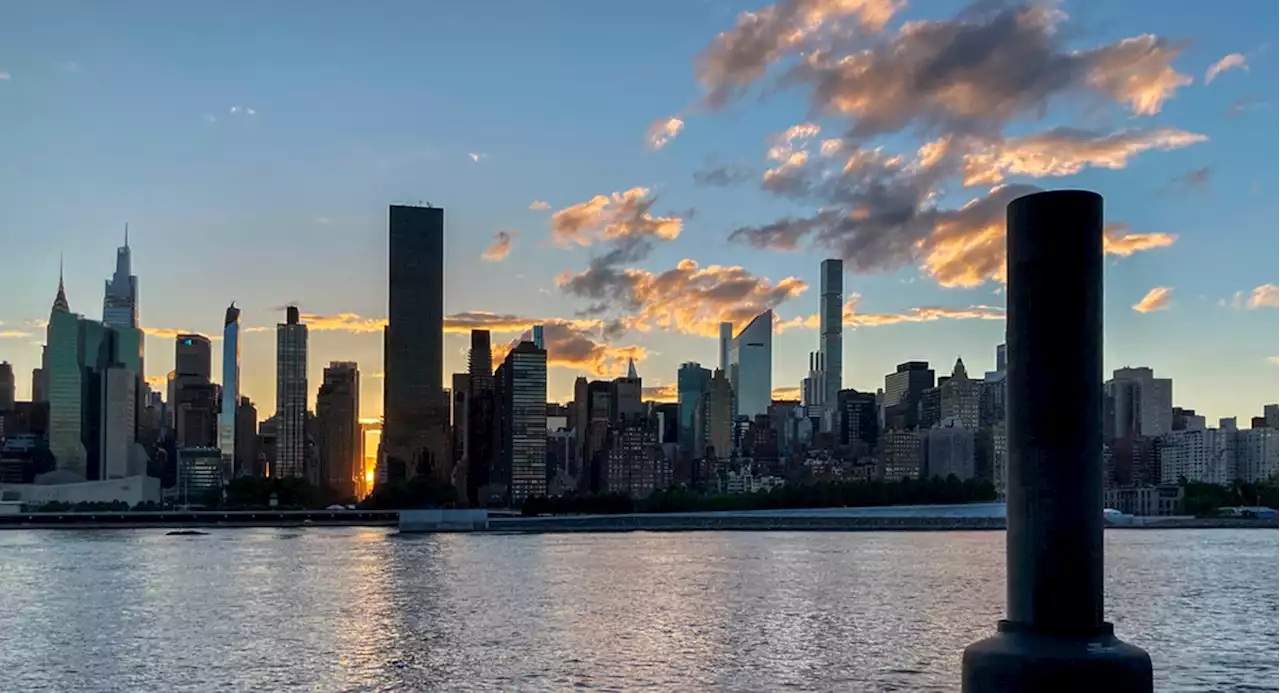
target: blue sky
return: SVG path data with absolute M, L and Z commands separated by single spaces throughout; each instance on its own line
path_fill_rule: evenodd
M 564 323 L 565 351 L 550 375 L 550 397 L 567 400 L 579 372 L 609 373 L 634 353 L 647 386 L 670 384 L 681 361 L 716 362 L 716 343 L 702 334 L 717 319 L 769 306 L 786 322 L 815 314 L 820 259 L 846 252 L 846 295 L 860 294 L 845 339 L 845 386 L 874 390 L 899 361 L 926 358 L 942 371 L 962 356 L 972 373 L 990 369 L 1004 329 L 999 277 L 958 283 L 929 267 L 929 248 L 946 247 L 937 225 L 887 229 L 882 239 L 920 241 L 891 259 L 815 231 L 784 250 L 775 236 L 754 246 L 732 231 L 831 211 L 863 214 L 840 191 L 857 190 L 858 180 L 820 194 L 778 195 L 761 185 L 778 134 L 797 124 L 817 124 L 822 133 L 786 146 L 808 154 L 803 170 L 812 184 L 856 151 L 904 157 L 877 170 L 911 182 L 920 145 L 949 136 L 956 162 L 988 162 L 1004 179 L 964 187 L 958 167 L 928 195 L 929 209 L 956 210 L 1000 184 L 1091 188 L 1106 195 L 1108 220 L 1129 224 L 1121 233 L 1177 236 L 1106 262 L 1106 368 L 1144 364 L 1175 380 L 1174 403 L 1214 417 L 1254 415 L 1277 398 L 1277 322 L 1273 288 L 1277 280 L 1276 9 L 1190 2 L 1059 3 L 1052 31 L 1055 56 L 1104 48 L 1117 51 L 1061 78 L 1074 81 L 1035 104 L 1022 92 L 982 92 L 1009 83 L 995 62 L 977 67 L 928 86 L 892 71 L 819 99 L 813 74 L 794 69 L 808 55 L 877 55 L 910 21 L 992 23 L 997 14 L 952 2 L 865 2 L 894 11 L 883 17 L 830 11 L 841 3 L 806 0 L 779 4 L 671 1 L 634 4 L 565 2 L 316 2 L 124 3 L 49 1 L 8 6 L 0 20 L 0 322 L 0 358 L 13 363 L 25 398 L 63 254 L 71 309 L 100 319 L 103 286 L 127 220 L 139 282 L 149 377 L 172 369 L 172 329 L 217 333 L 226 303 L 238 301 L 246 327 L 272 327 L 290 301 L 331 329 L 311 334 L 312 384 L 330 360 L 357 360 L 365 374 L 362 407 L 368 417 L 380 413 L 381 338 L 373 325 L 386 314 L 386 206 L 427 200 L 447 209 L 447 314 L 482 313 Z M 716 78 L 699 55 L 715 57 L 721 32 L 733 40 L 741 11 L 753 11 L 760 31 L 804 40 L 766 50 L 754 79 L 737 62 L 721 79 L 747 88 L 713 107 L 706 98 Z M 647 249 L 615 268 L 660 274 L 685 261 L 741 271 L 699 274 L 692 294 L 673 281 L 575 290 L 568 281 L 629 238 L 643 238 Z M 274 409 L 274 336 L 269 329 L 243 338 L 244 388 L 266 416 Z M 775 335 L 774 388 L 799 386 L 817 331 L 799 325 Z M 612 201 L 595 227 L 556 222 L 555 211 L 643 187 L 640 211 Z M 1014 145 L 1051 131 L 1052 173 Z M 678 116 L 684 128 L 660 149 L 645 145 L 651 123 Z M 868 108 L 888 110 L 893 125 L 866 138 L 847 135 L 870 120 Z M 510 253 L 500 262 L 480 258 L 500 228 L 514 232 Z M 446 334 L 447 371 L 463 368 L 465 337 Z M 891 84 L 910 84 L 919 99 L 897 105 L 874 91 Z M 693 175 L 722 166 L 736 174 L 733 185 L 700 185 Z M 1121 39 L 1160 36 L 1138 60 L 1116 48 Z M 1099 149 L 1125 131 L 1137 143 L 1121 160 Z M 1170 288 L 1160 309 L 1140 313 L 1132 308 L 1154 288 Z M 654 219 L 678 221 L 678 238 L 650 234 Z M 1236 53 L 1240 56 L 1206 84 L 1209 67 Z M 807 291 L 777 289 L 789 276 L 809 284 Z M 1151 83 L 1161 94 L 1155 107 L 1139 98 Z M 818 154 L 823 139 L 838 140 L 829 159 Z M 968 252 L 952 268 L 984 259 Z M 988 115 L 1016 101 L 1007 118 Z M 517 337 L 516 323 L 494 341 Z

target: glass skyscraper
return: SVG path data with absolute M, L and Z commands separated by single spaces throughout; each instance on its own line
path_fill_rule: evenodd
M 504 362 L 499 368 L 495 378 L 499 405 L 500 468 L 492 482 L 508 481 L 509 503 L 517 508 L 526 498 L 547 494 L 546 463 L 546 364 L 547 352 L 531 342 L 522 342 L 509 352 Z
M 236 451 L 240 376 L 240 344 L 239 340 L 240 326 L 240 311 L 233 302 L 226 310 L 224 324 L 222 361 L 223 371 L 218 423 L 218 444 L 221 454 L 224 478 L 229 479 L 236 476 L 250 473 L 252 461 L 242 460 Z
M 384 428 L 382 442 L 394 474 L 414 475 L 418 461 L 425 458 L 443 466 L 445 462 L 447 441 L 448 402 L 443 389 L 444 212 L 442 208 L 392 205 L 389 210 L 389 305 L 384 347 Z
M 54 457 L 57 469 L 72 472 L 83 477 L 87 477 L 87 451 L 83 442 L 83 389 L 84 363 L 81 350 L 79 317 L 70 311 L 61 276 L 57 293 L 51 312 L 47 332 L 44 370 L 49 404 L 48 438 L 50 451 Z
M 709 388 L 712 372 L 695 362 L 681 364 L 677 376 L 677 389 L 679 428 L 679 440 L 681 448 L 688 452 L 695 452 L 693 423 L 694 415 L 702 396 Z
M 729 344 L 729 379 L 735 398 L 734 418 L 752 420 L 759 415 L 767 415 L 772 399 L 772 310 L 766 310 L 754 318 Z

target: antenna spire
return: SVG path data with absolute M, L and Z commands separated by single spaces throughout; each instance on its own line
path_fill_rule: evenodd
M 127 248 L 129 247 L 128 231 L 129 231 L 129 223 L 126 221 L 124 225 L 124 247 Z

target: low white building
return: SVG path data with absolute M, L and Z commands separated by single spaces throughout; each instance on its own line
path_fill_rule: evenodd
M 31 510 L 52 502 L 72 504 L 98 502 L 124 502 L 132 506 L 145 502 L 158 503 L 161 499 L 160 479 L 143 475 L 96 481 L 74 481 L 67 483 L 39 483 L 43 481 L 59 481 L 56 471 L 37 478 L 37 484 L 0 484 L 0 495 L 8 502 L 19 502 Z

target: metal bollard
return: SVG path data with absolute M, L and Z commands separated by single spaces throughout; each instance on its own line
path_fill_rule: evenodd
M 1103 533 L 1101 472 L 1102 433 L 1103 247 L 1103 198 L 1090 191 L 1050 191 L 1014 199 L 1007 208 L 1007 398 L 1008 471 L 1007 512 L 1007 619 L 998 622 L 996 635 L 968 646 L 963 655 L 962 689 L 969 693 L 1065 690 L 1147 693 L 1153 690 L 1151 660 L 1145 651 L 1116 639 L 1111 625 L 1103 620 Z

